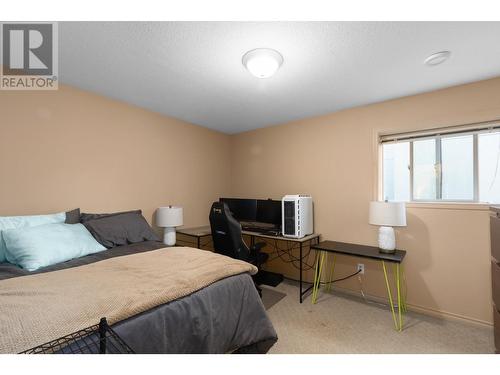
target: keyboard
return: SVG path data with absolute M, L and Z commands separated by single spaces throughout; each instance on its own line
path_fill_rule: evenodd
M 267 227 L 258 227 L 250 226 L 246 226 L 241 228 L 243 229 L 241 230 L 267 235 L 273 236 L 277 236 L 281 235 L 281 231 L 277 229 L 271 229 Z

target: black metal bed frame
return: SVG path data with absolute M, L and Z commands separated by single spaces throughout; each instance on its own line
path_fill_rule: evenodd
M 99 324 L 89 327 L 46 343 L 27 350 L 19 354 L 134 354 L 134 352 L 116 333 L 108 324 L 106 318 L 101 318 Z

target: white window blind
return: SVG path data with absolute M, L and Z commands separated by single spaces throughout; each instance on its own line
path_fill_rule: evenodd
M 430 138 L 438 136 L 466 133 L 476 133 L 480 132 L 500 130 L 500 119 L 494 121 L 463 125 L 438 128 L 418 131 L 384 134 L 380 135 L 379 139 L 381 143 L 404 141 L 412 140 L 422 138 Z

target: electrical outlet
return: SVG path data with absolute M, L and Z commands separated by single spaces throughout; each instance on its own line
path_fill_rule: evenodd
M 358 263 L 357 266 L 357 271 L 361 271 L 358 273 L 363 274 L 364 274 L 364 269 L 365 271 L 364 264 Z

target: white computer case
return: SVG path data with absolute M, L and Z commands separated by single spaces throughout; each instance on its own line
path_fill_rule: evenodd
M 313 233 L 313 206 L 312 197 L 307 195 L 287 195 L 282 198 L 282 233 L 284 237 L 301 238 Z

